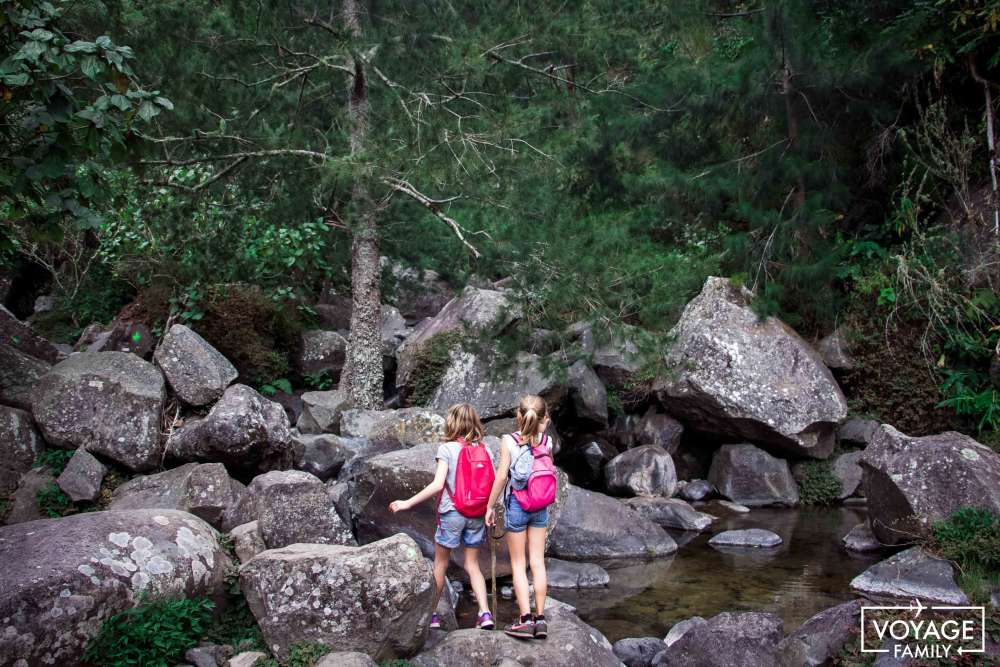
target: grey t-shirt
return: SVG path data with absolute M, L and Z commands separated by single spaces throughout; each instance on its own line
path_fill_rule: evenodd
M 439 446 L 435 459 L 446 461 L 448 465 L 447 484 L 449 489 L 454 492 L 458 458 L 462 448 L 460 443 L 452 441 L 443 443 Z M 443 514 L 455 508 L 447 490 L 441 493 L 441 499 L 438 508 L 439 513 Z M 484 445 L 480 445 L 485 447 L 491 461 L 495 468 L 495 462 L 489 448 Z

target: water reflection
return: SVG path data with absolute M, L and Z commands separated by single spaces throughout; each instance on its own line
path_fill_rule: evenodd
M 688 542 L 674 557 L 610 570 L 611 580 L 608 588 L 588 591 L 552 591 L 556 597 L 577 607 L 581 617 L 605 633 L 611 641 L 628 636 L 663 636 L 676 621 L 695 615 L 708 617 L 725 610 L 774 612 L 784 619 L 786 631 L 792 630 L 816 612 L 852 598 L 848 587 L 850 580 L 880 557 L 852 555 L 842 549 L 839 539 L 864 518 L 863 508 L 833 508 L 829 509 L 755 509 L 751 513 L 720 518 L 711 531 Z M 720 530 L 755 527 L 771 530 L 783 537 L 783 545 L 770 549 L 715 549 L 707 545 L 707 539 Z

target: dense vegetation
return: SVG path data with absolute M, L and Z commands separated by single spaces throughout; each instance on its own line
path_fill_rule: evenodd
M 128 302 L 158 333 L 169 317 L 196 325 L 260 385 L 289 376 L 287 340 L 314 316 L 309 305 L 323 286 L 346 292 L 352 280 L 352 249 L 377 219 L 377 251 L 399 262 L 436 270 L 458 287 L 471 278 L 512 278 L 528 299 L 524 326 L 556 329 L 583 318 L 664 333 L 708 274 L 726 275 L 755 289 L 761 314 L 778 314 L 808 337 L 843 328 L 860 366 L 842 377 L 856 409 L 918 434 L 955 425 L 995 441 L 1000 422 L 1000 398 L 988 372 L 1000 334 L 998 204 L 990 161 L 1000 16 L 997 0 L 822 0 L 532 3 L 360 2 L 358 26 L 345 24 L 342 3 L 79 0 L 74 3 L 0 0 L 0 258 L 22 284 L 7 304 L 24 317 L 38 293 L 55 294 L 58 307 L 35 323 L 68 342 L 93 320 L 107 322 Z M 367 109 L 361 142 L 352 84 L 363 71 Z M 225 339 L 237 329 L 249 340 Z

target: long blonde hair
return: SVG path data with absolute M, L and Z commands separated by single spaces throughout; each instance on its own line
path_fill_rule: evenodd
M 464 439 L 471 443 L 477 443 L 482 441 L 484 437 L 484 428 L 480 418 L 474 407 L 468 403 L 454 404 L 448 409 L 445 422 L 445 438 L 449 441 Z
M 527 395 L 522 397 L 515 413 L 518 428 L 522 440 L 534 446 L 540 442 L 541 426 L 548 414 L 547 405 L 543 398 L 537 395 Z

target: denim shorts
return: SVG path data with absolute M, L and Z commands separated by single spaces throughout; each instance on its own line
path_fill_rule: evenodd
M 549 521 L 549 514 L 548 507 L 543 508 L 534 512 L 526 512 L 522 507 L 517 499 L 512 493 L 509 498 L 505 513 L 505 525 L 507 531 L 516 533 L 525 531 L 527 527 L 538 528 L 547 528 Z
M 466 517 L 456 510 L 452 509 L 440 515 L 438 527 L 435 534 L 435 542 L 443 547 L 451 549 L 459 547 L 463 542 L 465 546 L 476 548 L 481 546 L 485 540 L 486 534 L 484 518 L 475 519 Z

